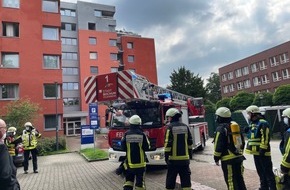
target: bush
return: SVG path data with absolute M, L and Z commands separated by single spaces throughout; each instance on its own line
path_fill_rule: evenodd
M 56 138 L 54 137 L 50 138 L 42 138 L 38 140 L 38 144 L 37 148 L 38 152 L 38 155 L 42 156 L 51 154 L 51 153 L 56 151 Z M 64 137 L 59 137 L 58 139 L 59 149 L 60 151 L 65 150 L 66 150 L 66 141 Z

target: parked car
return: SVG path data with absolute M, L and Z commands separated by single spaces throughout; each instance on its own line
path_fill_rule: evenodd
M 24 161 L 24 150 L 23 145 L 24 144 L 20 143 L 16 146 L 15 150 L 15 154 L 17 155 L 13 156 L 13 161 L 16 167 L 17 166 L 22 166 Z

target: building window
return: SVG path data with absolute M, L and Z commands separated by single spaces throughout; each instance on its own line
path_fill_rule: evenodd
M 279 77 L 279 72 L 277 71 L 272 73 L 273 82 L 280 81 L 281 79 L 281 77 Z
M 98 10 L 94 10 L 94 16 L 98 17 L 102 17 L 102 11 Z
M 77 60 L 78 58 L 77 53 L 69 52 L 63 52 L 62 55 L 62 60 Z
M 277 61 L 275 56 L 271 57 L 269 59 L 271 67 L 278 66 L 279 64 L 279 62 Z
M 76 17 L 76 11 L 75 10 L 65 9 L 61 9 L 60 12 L 62 16 L 65 16 Z
M 90 59 L 96 60 L 97 58 L 97 52 L 90 52 L 89 57 L 90 55 Z
M 2 53 L 2 60 L 1 67 L 8 68 L 19 68 L 19 54 L 17 53 Z
M 63 67 L 62 70 L 63 75 L 78 75 L 79 73 L 79 72 L 78 68 L 74 67 Z
M 79 98 L 63 98 L 63 105 L 66 107 L 72 106 L 76 106 L 79 105 Z
M 97 39 L 94 37 L 89 37 L 89 44 L 92 45 L 96 45 L 97 43 Z
M 224 86 L 223 89 L 223 91 L 225 94 L 229 92 L 229 87 L 228 86 Z
M 251 87 L 251 83 L 249 79 L 248 79 L 244 81 L 244 87 L 246 88 L 250 88 Z
M 118 72 L 118 68 L 116 67 L 112 67 L 111 69 L 111 73 Z
M 55 98 L 57 97 L 55 96 L 60 97 L 60 86 L 61 85 L 57 84 L 57 90 L 56 88 L 56 84 L 44 84 L 44 98 L 46 99 L 50 99 Z
M 63 82 L 63 90 L 78 90 L 79 88 L 79 83 L 75 82 Z
M 59 29 L 55 27 L 43 27 L 43 37 L 41 37 L 45 40 L 59 40 Z
M 117 40 L 115 39 L 110 39 L 109 42 L 109 46 L 117 46 Z
M 0 84 L 0 100 L 7 99 L 17 99 L 19 97 L 19 93 L 18 86 L 17 84 Z
M 19 37 L 19 23 L 6 22 L 2 22 L 2 35 L 8 37 Z
M 254 64 L 251 64 L 251 69 L 252 73 L 258 72 L 257 64 L 256 63 L 252 63 Z
M 61 38 L 62 44 L 63 45 L 77 45 L 77 39 L 75 38 Z
M 96 24 L 94 23 L 88 23 L 88 30 L 96 30 Z
M 58 5 L 58 1 L 56 0 L 43 0 L 42 3 L 42 11 L 47 12 L 49 12 L 58 13 L 59 8 Z
M 57 127 L 60 122 L 60 115 L 44 115 L 44 118 L 45 122 L 44 126 L 46 130 L 56 129 L 56 125 Z
M 134 63 L 134 56 L 133 55 L 129 55 L 128 58 L 128 62 L 132 63 L 133 61 Z
M 5 7 L 15 8 L 19 8 L 19 1 L 21 0 L 2 0 L 2 6 Z
M 98 73 L 98 67 L 96 66 L 90 66 L 90 73 L 94 75 L 97 75 Z
M 223 74 L 222 77 L 222 81 L 226 81 L 227 79 L 226 74 Z
M 56 69 L 60 68 L 59 65 L 60 61 L 59 60 L 59 56 L 53 55 L 44 55 L 43 58 L 44 68 L 49 69 Z
M 261 84 L 261 82 L 259 77 L 254 77 L 253 80 L 253 85 L 256 86 L 262 85 Z
M 282 71 L 282 75 L 283 79 L 287 79 L 290 78 L 289 71 L 288 69 L 283 69 Z
M 229 86 L 229 90 L 230 92 L 234 92 L 235 91 L 234 84 L 230 84 Z
M 265 61 L 263 60 L 264 61 L 260 61 L 259 64 L 260 70 L 264 70 L 267 69 L 267 66 Z
M 242 73 L 244 76 L 249 74 L 249 70 L 247 66 L 242 68 Z
M 228 75 L 228 80 L 234 79 L 233 78 L 233 72 L 229 72 Z
M 110 59 L 114 61 L 118 60 L 117 59 L 117 54 L 115 53 L 110 53 Z
M 280 63 L 283 64 L 289 62 L 289 57 L 287 52 L 280 55 Z
M 244 82 L 238 82 L 237 85 L 237 89 L 240 90 L 244 88 L 243 83 Z
M 127 48 L 129 49 L 133 49 L 133 42 L 127 42 Z
M 236 78 L 241 77 L 242 76 L 242 72 L 241 69 L 237 69 L 236 71 L 235 69 L 235 74 Z
M 267 75 L 263 75 L 262 74 L 261 79 L 262 84 L 266 84 L 269 83 L 268 76 Z
M 72 23 L 61 23 L 61 28 L 62 30 L 71 31 L 76 31 L 76 24 Z

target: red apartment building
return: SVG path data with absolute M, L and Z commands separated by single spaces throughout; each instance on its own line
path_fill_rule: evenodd
M 62 72 L 60 59 L 61 55 L 60 27 L 61 23 L 60 20 L 59 7 L 60 1 L 32 0 L 0 0 L 0 29 L 1 33 L 0 38 L 0 105 L 0 109 L 10 102 L 22 98 L 28 98 L 35 103 L 39 104 L 42 109 L 39 116 L 35 121 L 31 121 L 43 135 L 48 136 L 55 134 L 56 118 L 56 105 L 57 107 L 58 120 L 61 122 L 63 110 L 61 95 Z M 56 83 L 57 85 L 57 94 L 56 91 Z M 56 93 L 58 98 L 56 101 Z
M 290 47 L 290 40 L 289 42 L 284 43 L 251 56 L 230 64 L 220 68 L 219 69 L 220 80 L 222 97 L 231 97 L 235 95 L 240 91 L 245 91 L 250 93 L 271 92 L 273 93 L 277 87 L 281 85 L 290 83 L 290 65 L 289 61 Z
M 154 39 L 145 38 L 130 32 L 115 31 L 116 21 L 113 17 L 115 12 L 115 7 L 99 4 L 79 1 L 75 3 L 66 3 L 59 0 L 0 0 L 0 57 L 0 109 L 10 102 L 22 98 L 27 98 L 40 105 L 41 109 L 39 116 L 33 123 L 44 136 L 55 136 L 56 122 L 61 135 L 80 135 L 80 126 L 88 123 L 88 106 L 85 102 L 84 93 L 84 79 L 89 76 L 129 69 L 148 78 L 152 83 L 157 83 L 157 74 Z M 104 115 L 105 107 L 99 109 L 101 127 L 104 127 L 105 120 Z M 6 113 L 1 113 L 4 117 Z

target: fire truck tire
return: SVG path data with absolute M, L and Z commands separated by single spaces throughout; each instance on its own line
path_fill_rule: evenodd
M 198 150 L 202 151 L 202 149 L 203 151 L 206 145 L 206 142 L 204 134 L 203 133 L 201 140 L 201 144 L 198 148 Z

